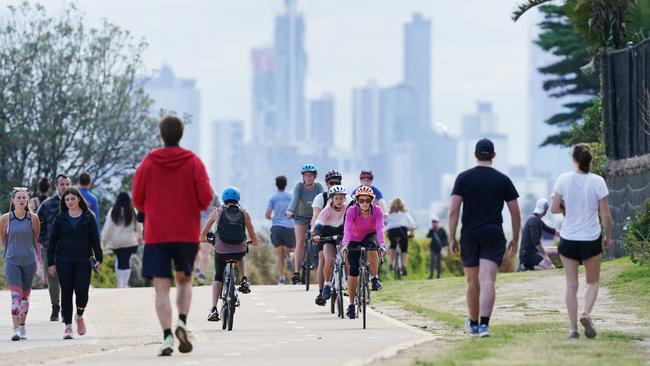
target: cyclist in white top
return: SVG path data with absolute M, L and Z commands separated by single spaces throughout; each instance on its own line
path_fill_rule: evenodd
M 411 237 L 416 225 L 414 219 L 407 211 L 404 203 L 400 198 L 396 198 L 390 202 L 390 210 L 386 220 L 385 228 L 387 231 L 390 244 L 389 250 L 390 258 L 390 263 L 391 271 L 395 258 L 397 245 L 399 244 L 401 252 L 402 275 L 407 275 L 408 251 L 408 239 Z

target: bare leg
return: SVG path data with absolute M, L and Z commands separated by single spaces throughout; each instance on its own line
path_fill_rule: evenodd
M 176 272 L 175 276 L 176 278 L 176 301 L 177 309 L 179 314 L 188 314 L 190 309 L 191 302 L 192 296 L 192 277 L 186 275 L 182 272 Z
M 490 317 L 492 313 L 495 301 L 496 292 L 495 287 L 496 276 L 498 269 L 498 264 L 490 260 L 480 259 L 479 272 L 480 294 L 480 306 L 479 313 L 481 317 Z
M 284 246 L 280 246 L 280 247 L 275 248 L 275 251 L 277 260 L 277 264 L 278 278 L 282 278 L 284 277 L 285 267 L 285 253 Z
M 601 256 L 597 255 L 584 261 L 586 272 L 586 284 L 585 302 L 584 309 L 583 313 L 589 317 L 591 313 L 598 294 L 599 286 L 599 281 L 601 261 Z
M 401 252 L 401 260 L 403 268 L 407 268 L 408 262 L 408 253 L 406 252 Z
M 322 290 L 324 285 L 325 280 L 324 271 L 325 260 L 324 257 L 324 253 L 325 252 L 321 251 L 318 254 L 318 259 L 317 276 L 319 288 L 319 290 Z
M 369 251 L 367 252 L 368 260 L 370 267 L 371 276 L 373 277 L 378 276 L 379 264 L 379 257 L 378 252 L 373 250 L 374 251 Z
M 302 224 L 295 224 L 294 227 L 295 230 L 296 246 L 294 258 L 294 272 L 298 273 L 300 268 L 302 264 L 302 260 L 305 247 L 306 225 Z
M 212 249 L 212 245 L 206 242 L 202 242 L 200 245 L 199 255 L 197 257 L 198 263 L 198 267 L 202 274 L 206 274 L 209 263 L 210 255 Z
M 333 269 L 334 261 L 336 254 L 336 248 L 334 245 L 326 244 L 323 251 L 324 255 L 324 277 L 328 282 L 331 278 Z
M 238 263 L 239 269 L 241 273 L 242 276 L 248 277 L 248 274 L 246 268 L 246 264 L 245 257 L 242 257 L 239 261 Z
M 169 294 L 171 286 L 171 282 L 169 278 L 154 277 L 153 282 L 155 293 L 155 306 L 159 322 L 163 330 L 167 329 L 171 329 L 172 315 L 171 303 L 170 301 Z
M 348 293 L 350 304 L 354 304 L 355 297 L 356 295 L 356 291 L 358 283 L 358 276 L 354 277 L 350 275 L 348 275 Z
M 213 307 L 217 307 L 218 305 L 218 301 L 220 298 L 221 293 L 223 285 L 223 281 L 214 281 L 213 284 L 212 289 L 212 293 Z
M 577 322 L 578 300 L 577 302 L 578 280 L 578 270 L 579 262 L 561 255 L 560 257 L 565 268 L 566 282 L 566 290 L 565 299 L 571 327 L 572 330 L 578 330 Z
M 466 300 L 468 311 L 469 319 L 475 321 L 479 321 L 479 299 L 480 295 L 479 272 L 479 266 L 469 267 L 463 268 L 467 279 Z
M 390 264 L 391 266 L 394 265 L 395 261 L 396 249 L 389 249 Z

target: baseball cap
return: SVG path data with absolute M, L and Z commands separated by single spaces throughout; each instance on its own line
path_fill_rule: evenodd
M 431 216 L 431 221 L 441 222 L 440 221 L 440 219 L 438 215 L 434 214 L 432 215 Z
M 543 198 L 537 200 L 534 211 L 535 214 L 540 214 L 544 212 L 545 210 L 549 208 L 549 204 L 547 200 Z
M 483 138 L 476 143 L 475 152 L 478 155 L 480 155 L 484 157 L 488 157 L 492 156 L 493 153 L 494 155 L 494 145 L 492 141 L 486 138 Z

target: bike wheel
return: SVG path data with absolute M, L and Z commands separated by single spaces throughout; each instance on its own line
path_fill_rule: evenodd
M 309 291 L 310 283 L 311 262 L 312 258 L 311 244 L 308 239 L 305 244 L 305 255 L 304 266 L 306 291 Z
M 229 299 L 228 289 L 230 282 L 230 275 L 226 268 L 225 273 L 226 271 L 225 281 L 223 285 L 221 299 L 222 303 L 221 304 L 221 308 L 220 315 L 222 323 L 222 329 L 224 330 L 227 328 L 229 319 Z
M 230 284 L 228 290 L 229 297 L 228 306 L 228 331 L 231 331 L 233 327 L 234 317 L 236 305 L 236 294 L 234 276 L 231 279 Z
M 330 296 L 330 309 L 332 314 L 334 314 L 336 309 L 336 298 L 337 294 L 336 289 L 339 286 L 335 279 L 336 278 L 334 275 L 331 287 L 332 289 Z
M 366 272 L 365 274 L 364 272 L 363 281 L 361 284 L 362 289 L 361 293 L 360 306 L 362 309 L 363 325 L 363 329 L 366 329 L 366 310 L 368 287 L 368 280 Z
M 337 298 L 338 316 L 342 319 L 346 318 L 345 317 L 344 305 L 343 300 L 344 296 L 343 295 L 343 266 L 342 264 L 338 264 L 337 279 L 338 285 L 336 290 L 337 292 Z

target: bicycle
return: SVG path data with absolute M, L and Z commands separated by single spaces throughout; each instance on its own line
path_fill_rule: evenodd
M 369 284 L 370 280 L 370 271 L 367 253 L 369 251 L 377 251 L 380 249 L 375 245 L 368 247 L 360 247 L 348 248 L 348 251 L 360 251 L 359 266 L 359 279 L 356 291 L 355 305 L 356 311 L 356 317 L 357 319 L 361 313 L 363 320 L 363 329 L 366 329 L 366 322 L 367 306 L 370 302 L 370 288 Z
M 333 236 L 325 237 L 321 237 L 321 242 L 326 243 L 332 243 L 336 245 L 336 256 L 334 268 L 330 280 L 332 291 L 330 299 L 330 309 L 332 314 L 337 313 L 337 317 L 344 319 L 345 317 L 345 313 L 343 299 L 344 277 L 345 277 L 344 270 L 344 261 L 339 250 L 339 246 L 343 236 L 337 235 Z
M 396 246 L 394 259 L 391 264 L 393 268 L 394 272 L 394 277 L 396 280 L 400 280 L 403 275 L 402 263 L 401 258 L 401 249 L 400 245 L 402 239 L 400 238 L 396 238 L 397 245 Z
M 305 248 L 302 260 L 300 277 L 302 282 L 306 287 L 306 291 L 309 291 L 310 283 L 310 273 L 313 268 L 315 268 L 314 263 L 314 254 L 316 254 L 316 259 L 318 254 L 313 251 L 311 237 L 311 225 L 309 222 L 306 229 Z M 310 219 L 305 217 L 295 216 L 297 218 Z

